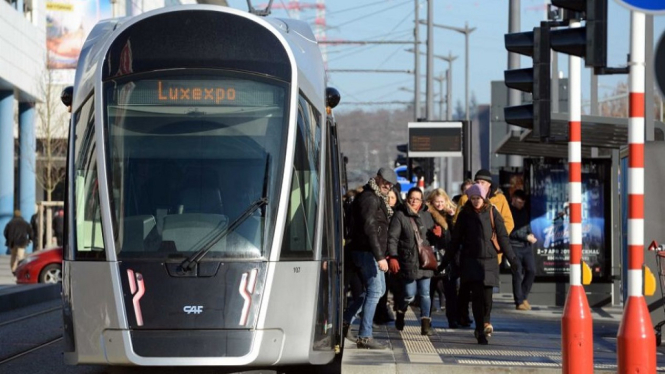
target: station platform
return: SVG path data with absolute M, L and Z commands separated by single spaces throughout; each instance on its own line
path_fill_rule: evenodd
M 432 318 L 435 334 L 429 337 L 420 335 L 419 308 L 411 307 L 406 315 L 406 325 L 403 331 L 396 330 L 392 322 L 374 329 L 374 338 L 392 347 L 386 350 L 373 350 L 357 349 L 355 343 L 347 339 L 342 360 L 342 374 L 408 373 L 562 373 L 561 340 L 561 317 L 563 308 L 532 305 L 532 311 L 517 311 L 513 303 L 512 294 L 494 294 L 492 321 L 494 332 L 487 345 L 478 345 L 473 335 L 473 328 L 449 329 L 444 312 L 436 312 Z M 622 316 L 622 309 L 618 307 L 592 308 L 594 343 L 594 373 L 617 373 L 617 368 L 617 334 Z M 657 347 L 657 372 L 665 372 L 665 347 Z M 358 326 L 357 321 L 351 330 L 356 337 Z

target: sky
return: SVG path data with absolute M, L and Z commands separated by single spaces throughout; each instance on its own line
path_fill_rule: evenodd
M 503 73 L 507 68 L 507 52 L 504 47 L 504 34 L 508 32 L 509 0 L 434 0 L 434 23 L 462 28 L 466 25 L 477 28 L 469 36 L 469 96 L 474 95 L 478 104 L 490 104 L 490 81 L 503 80 Z M 326 36 L 328 40 L 413 40 L 415 0 L 326 0 Z M 341 91 L 342 101 L 337 110 L 401 108 L 404 104 L 378 104 L 396 101 L 413 101 L 414 80 L 412 75 L 404 73 L 355 73 L 329 72 L 329 85 Z M 328 69 L 373 69 L 414 70 L 413 53 L 405 51 L 413 45 L 328 45 Z M 459 103 L 464 104 L 465 74 L 465 39 L 463 34 L 445 29 L 434 28 L 434 55 L 457 56 L 453 63 L 452 87 L 453 109 Z M 608 0 L 608 66 L 617 67 L 626 65 L 629 48 L 630 12 L 615 0 Z M 521 31 L 530 31 L 545 18 L 545 0 L 520 0 Z M 298 13 L 282 9 L 289 5 L 289 0 L 274 0 L 272 16 L 296 18 L 313 23 L 316 17 L 315 9 L 304 9 Z M 610 95 L 620 81 L 627 82 L 627 75 L 599 77 L 599 99 Z M 654 16 L 654 43 L 658 42 L 665 29 L 665 16 Z M 583 69 L 582 82 L 582 100 L 589 100 L 590 69 Z M 449 67 L 446 61 L 435 59 L 433 75 L 437 76 Z M 563 77 L 567 76 L 568 56 L 559 54 L 559 69 Z M 230 7 L 247 10 L 246 0 L 228 0 Z M 426 19 L 427 0 L 419 0 L 421 21 Z M 532 63 L 530 58 L 522 57 L 521 68 L 530 67 Z M 425 41 L 427 32 L 425 25 L 420 25 L 420 39 Z M 425 102 L 425 77 L 421 79 L 422 102 Z M 421 71 L 424 76 L 426 57 L 421 56 Z M 314 4 L 317 0 L 300 0 L 301 4 Z M 435 102 L 438 94 L 439 84 L 435 82 Z M 255 7 L 265 3 L 254 0 Z M 647 62 L 647 69 L 654 69 L 651 63 Z M 374 104 L 354 104 L 370 101 Z M 421 52 L 425 52 L 425 47 L 421 45 Z

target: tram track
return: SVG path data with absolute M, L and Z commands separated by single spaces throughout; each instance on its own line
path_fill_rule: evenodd
M 62 310 L 62 307 L 58 306 L 60 307 L 55 307 L 51 308 L 41 311 L 37 312 L 7 321 L 3 322 L 0 323 L 0 328 L 9 325 L 42 315 L 53 312 Z
M 6 358 L 0 360 L 0 366 L 7 363 L 26 355 L 32 353 L 41 349 L 49 346 L 64 339 L 61 335 L 60 337 L 55 338 L 26 350 L 13 354 Z

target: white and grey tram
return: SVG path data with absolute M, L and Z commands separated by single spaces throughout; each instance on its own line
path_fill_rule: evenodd
M 81 53 L 74 86 L 69 149 L 66 210 L 68 227 L 64 255 L 63 283 L 65 359 L 68 364 L 90 364 L 168 366 L 258 366 L 330 363 L 339 351 L 341 323 L 341 165 L 335 125 L 330 109 L 340 100 L 334 89 L 327 89 L 322 55 L 309 26 L 299 21 L 267 18 L 221 6 L 191 5 L 159 9 L 133 18 L 103 21 L 92 30 Z

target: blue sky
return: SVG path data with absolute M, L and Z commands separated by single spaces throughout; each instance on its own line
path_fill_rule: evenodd
M 434 4 L 434 23 L 463 28 L 465 23 L 477 29 L 470 36 L 470 49 L 469 91 L 475 94 L 478 103 L 490 103 L 490 81 L 503 79 L 503 72 L 507 66 L 507 53 L 504 47 L 504 35 L 508 30 L 508 0 L 436 0 Z M 327 38 L 335 40 L 413 40 L 413 32 L 415 0 L 326 0 Z M 329 85 L 338 88 L 342 94 L 341 110 L 358 108 L 347 103 L 363 101 L 413 101 L 413 76 L 408 74 L 386 73 L 331 73 Z M 412 53 L 404 51 L 412 46 L 402 45 L 382 45 L 362 46 L 340 45 L 328 47 L 328 65 L 330 69 L 413 69 L 414 60 Z M 608 35 L 608 66 L 625 66 L 629 50 L 630 12 L 613 0 L 609 0 Z M 458 101 L 464 103 L 464 35 L 457 32 L 434 28 L 434 54 L 459 56 L 453 63 L 452 93 L 454 106 Z M 545 16 L 545 0 L 521 0 L 521 31 L 528 31 L 537 26 Z M 627 76 L 604 76 L 599 78 L 599 97 L 609 96 L 619 81 L 627 81 Z M 288 5 L 289 0 L 273 0 L 273 17 L 292 17 L 296 15 L 279 8 Z M 665 16 L 656 16 L 654 23 L 654 38 L 656 43 L 665 29 Z M 585 69 L 582 76 L 583 100 L 589 99 L 589 69 Z M 299 12 L 299 18 L 313 23 L 316 13 L 312 8 Z M 566 77 L 568 61 L 567 55 L 559 55 L 559 69 Z M 434 75 L 438 74 L 447 68 L 447 62 L 435 59 Z M 229 0 L 229 6 L 240 9 L 247 9 L 246 0 Z M 420 19 L 426 19 L 427 1 L 420 0 Z M 521 67 L 531 67 L 531 59 L 521 58 Z M 420 27 L 421 40 L 425 40 L 427 29 L 424 25 Z M 380 107 L 389 108 L 401 105 L 362 106 L 367 109 Z M 300 4 L 313 4 L 316 0 L 300 0 Z M 425 56 L 421 60 L 421 70 L 425 72 Z M 425 83 L 423 78 L 421 86 L 424 93 Z M 648 61 L 647 68 L 654 68 Z M 435 92 L 439 91 L 437 82 Z M 262 3 L 254 0 L 254 4 Z

